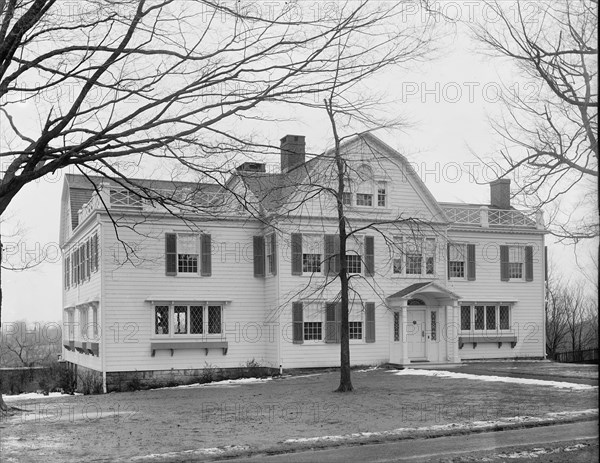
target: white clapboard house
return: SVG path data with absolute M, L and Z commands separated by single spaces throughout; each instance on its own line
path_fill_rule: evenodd
M 251 363 L 275 369 L 339 366 L 340 320 L 338 265 L 337 202 L 328 188 L 337 189 L 332 151 L 306 159 L 304 137 L 289 135 L 281 139 L 281 170 L 267 174 L 264 164 L 246 162 L 233 171 L 226 186 L 145 179 L 134 181 L 142 199 L 113 180 L 67 174 L 63 189 L 60 240 L 64 255 L 64 360 L 81 371 L 95 371 L 102 375 L 105 391 L 133 372 L 148 379 L 162 374 L 195 375 L 208 365 L 229 370 Z M 369 133 L 351 138 L 340 146 L 347 168 L 343 199 L 351 233 L 346 250 L 351 283 L 349 332 L 352 365 L 370 365 L 386 363 L 401 365 L 455 363 L 472 359 L 543 358 L 545 354 L 544 309 L 544 228 L 541 216 L 517 210 L 510 205 L 510 180 L 492 181 L 490 204 L 447 203 L 436 200 L 402 155 Z M 157 202 L 145 197 L 147 187 L 173 199 L 169 213 Z

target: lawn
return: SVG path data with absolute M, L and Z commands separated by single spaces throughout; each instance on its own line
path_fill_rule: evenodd
M 330 372 L 268 380 L 90 396 L 71 396 L 9 402 L 27 410 L 2 421 L 0 452 L 3 463 L 14 461 L 46 462 L 51 461 L 80 462 L 94 457 L 94 461 L 128 459 L 135 456 L 230 446 L 253 450 L 292 445 L 283 442 L 292 439 L 345 435 L 353 433 L 378 432 L 407 428 L 407 436 L 416 429 L 453 424 L 467 424 L 509 417 L 543 417 L 550 413 L 597 409 L 598 388 L 576 389 L 414 375 L 399 375 L 387 370 L 353 371 L 354 392 L 346 394 L 333 393 L 338 381 L 338 373 Z

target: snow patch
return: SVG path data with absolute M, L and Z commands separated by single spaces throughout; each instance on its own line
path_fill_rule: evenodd
M 564 389 L 570 389 L 575 391 L 579 391 L 596 389 L 599 387 L 585 384 L 572 383 L 568 382 L 512 377 L 479 375 L 439 370 L 411 369 L 405 369 L 403 370 L 394 370 L 390 371 L 395 375 L 402 376 L 426 376 L 444 378 L 458 379 L 477 380 L 487 382 L 500 382 L 516 384 L 543 386 L 549 386 Z
M 138 456 L 131 458 L 131 461 L 147 461 L 168 459 L 169 461 L 174 458 L 181 459 L 182 457 L 203 456 L 217 456 L 229 453 L 248 450 L 251 447 L 247 446 L 231 445 L 230 446 L 207 448 L 194 449 L 190 450 L 157 454 L 151 454 L 143 456 Z
M 549 413 L 545 416 L 539 417 L 524 416 L 508 417 L 495 420 L 454 423 L 422 427 L 402 428 L 398 428 L 393 430 L 376 432 L 364 432 L 340 435 L 322 436 L 303 438 L 294 438 L 283 441 L 284 444 L 299 443 L 334 442 L 358 439 L 367 439 L 372 437 L 401 436 L 405 436 L 420 432 L 442 431 L 453 430 L 479 430 L 494 429 L 500 426 L 513 425 L 516 423 L 530 423 L 553 422 L 559 421 L 558 418 L 559 413 Z M 586 410 L 569 412 L 569 417 L 579 416 L 598 415 L 598 409 L 590 409 Z
M 232 380 L 227 380 L 219 381 L 208 383 L 197 383 L 167 387 L 152 389 L 152 391 L 162 390 L 169 389 L 186 389 L 195 388 L 218 387 L 238 387 L 242 385 L 249 384 L 263 384 L 268 381 L 270 381 L 274 378 L 269 377 L 267 378 L 243 378 Z
M 6 403 L 15 402 L 24 400 L 39 399 L 49 399 L 62 398 L 73 397 L 69 394 L 65 394 L 58 392 L 52 392 L 47 395 L 40 393 L 26 393 L 15 395 L 4 395 L 3 398 Z M 73 394 L 76 395 L 83 395 L 78 393 Z

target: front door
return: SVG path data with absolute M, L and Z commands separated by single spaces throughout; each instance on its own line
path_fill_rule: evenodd
M 411 359 L 426 359 L 426 353 L 425 346 L 426 348 L 425 335 L 426 331 L 425 320 L 425 310 L 408 310 L 407 315 L 408 319 L 406 328 L 408 356 Z

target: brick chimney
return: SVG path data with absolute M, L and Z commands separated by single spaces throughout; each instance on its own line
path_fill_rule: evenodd
M 491 206 L 496 208 L 503 209 L 510 209 L 510 179 L 498 179 L 490 183 L 491 196 L 490 200 Z
M 285 135 L 281 140 L 280 148 L 281 152 L 281 172 L 285 173 L 302 164 L 305 162 L 305 137 L 296 135 Z

